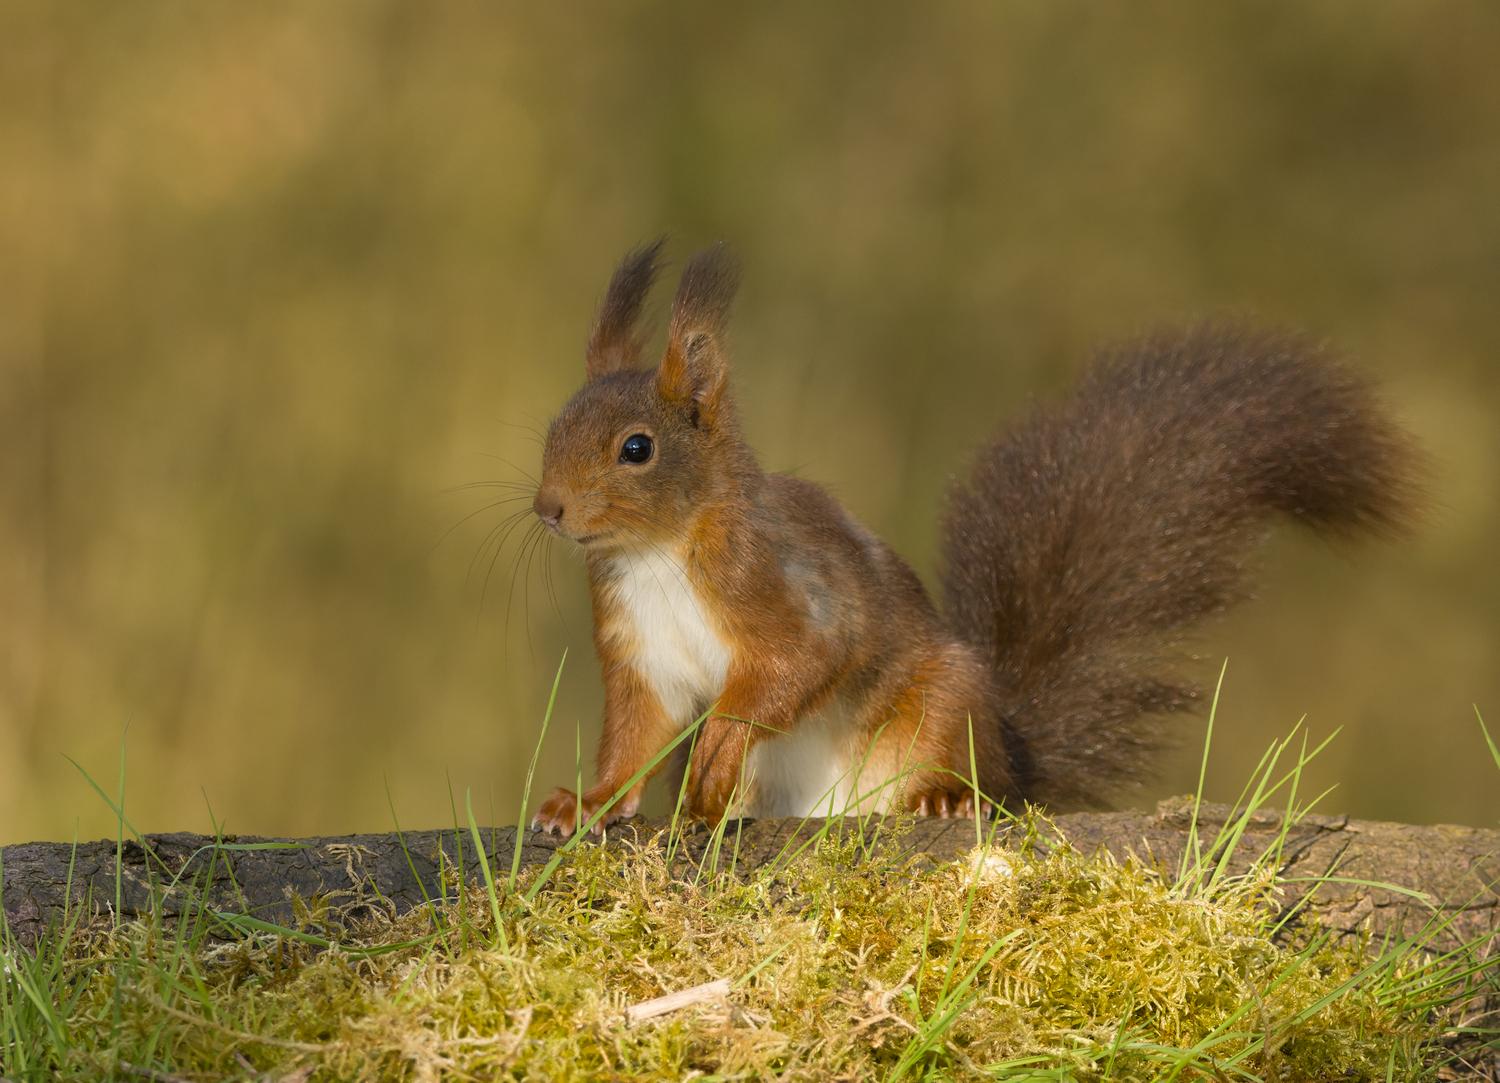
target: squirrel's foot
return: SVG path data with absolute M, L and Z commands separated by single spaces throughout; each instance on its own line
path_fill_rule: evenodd
M 908 797 L 907 809 L 920 815 L 947 818 L 973 819 L 975 814 L 975 796 L 972 790 L 953 792 L 938 788 Z M 981 802 L 981 817 L 988 819 L 994 808 L 988 800 Z
M 580 822 L 587 823 L 608 800 L 608 796 L 596 796 L 592 791 L 584 795 L 579 812 L 580 803 L 572 791 L 558 787 L 542 806 L 532 820 L 532 827 L 566 836 L 574 834 Z M 636 801 L 628 797 L 610 809 L 594 823 L 591 830 L 594 835 L 602 834 L 605 827 L 621 819 L 633 816 L 636 810 Z

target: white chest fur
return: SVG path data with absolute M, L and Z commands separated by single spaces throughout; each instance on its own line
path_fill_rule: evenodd
M 753 748 L 746 762 L 746 775 L 753 781 L 741 813 L 756 817 L 774 817 L 819 815 L 836 816 L 888 811 L 895 795 L 895 783 L 901 767 L 886 748 L 868 746 L 855 725 L 856 711 L 854 705 L 837 696 L 821 710 L 800 720 L 789 734 L 764 740 Z
M 731 652 L 710 623 L 702 602 L 692 585 L 680 557 L 668 550 L 627 550 L 611 558 L 614 575 L 609 585 L 630 629 L 628 659 L 650 683 L 670 717 L 680 725 L 686 725 L 721 692 L 726 681 Z

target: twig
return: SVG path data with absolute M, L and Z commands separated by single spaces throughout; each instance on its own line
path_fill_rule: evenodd
M 626 1009 L 626 1022 L 633 1024 L 678 1010 L 694 1004 L 723 1000 L 730 993 L 730 981 L 726 978 L 702 984 L 634 1005 Z
M 921 1032 L 917 1027 L 897 1014 L 887 1011 L 868 1018 L 855 1024 L 849 1032 L 851 1034 L 880 1022 L 890 1020 L 920 1036 Z
M 224 1034 L 244 1040 L 302 1052 L 324 1052 L 348 1048 L 349 1042 L 335 1042 L 319 1044 L 292 1041 L 261 1036 L 232 1029 L 205 1018 L 188 1013 L 164 1004 L 157 1004 L 161 1010 L 195 1024 L 217 1030 Z
M 239 1066 L 251 1074 L 252 1079 L 258 1080 L 262 1083 L 270 1083 L 271 1076 L 269 1071 L 261 1072 L 257 1070 L 252 1062 L 239 1050 L 235 1050 L 232 1056 Z
M 178 1076 L 148 1068 L 137 1066 L 123 1060 L 118 1062 L 119 1068 L 129 1074 L 151 1080 L 155 1083 L 188 1083 L 190 1082 Z

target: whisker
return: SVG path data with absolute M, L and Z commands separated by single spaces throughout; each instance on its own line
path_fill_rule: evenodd
M 509 525 L 499 544 L 495 546 L 487 564 L 480 591 L 480 615 L 482 615 L 487 598 L 489 585 L 505 543 L 521 523 L 521 519 Z M 540 521 L 534 519 L 526 526 L 521 538 L 517 560 L 529 542 L 535 530 L 541 527 Z M 510 607 L 507 601 L 504 626 L 508 631 Z
M 543 578 L 552 607 L 560 622 L 569 641 L 573 638 L 556 591 L 552 567 L 552 557 L 554 550 L 553 539 L 549 538 L 545 546 L 545 555 L 543 563 Z
M 468 574 L 466 576 L 466 583 L 472 578 L 473 570 L 490 548 L 490 543 L 498 537 L 494 545 L 494 554 L 491 558 L 491 563 L 497 559 L 507 540 L 519 525 L 532 517 L 530 512 L 516 512 L 506 517 L 490 531 L 479 549 L 471 560 Z M 481 611 L 483 606 L 483 595 L 481 595 Z
M 491 502 L 464 516 L 446 530 L 428 553 L 434 552 L 456 530 L 470 520 L 483 513 L 519 498 L 511 498 L 504 500 Z
M 529 586 L 531 579 L 532 566 L 538 549 L 546 545 L 551 535 L 544 530 L 531 544 L 527 550 L 525 575 L 522 581 L 523 607 L 527 639 L 528 650 L 534 662 L 536 661 L 536 651 L 532 640 L 529 603 Z
M 466 586 L 471 582 L 476 568 L 484 556 L 489 550 L 491 544 L 497 536 L 502 534 L 510 520 L 508 519 L 494 526 L 487 532 L 480 545 L 471 558 L 466 572 L 465 581 Z
M 472 489 L 487 488 L 495 488 L 510 489 L 520 493 L 529 494 L 535 491 L 534 487 L 526 483 L 492 480 L 487 481 L 476 481 L 457 485 L 438 490 L 444 495 Z
M 528 415 L 531 423 L 525 425 L 513 422 L 500 421 L 500 424 L 507 427 L 527 430 L 540 445 L 545 446 L 546 432 L 537 419 Z
M 485 457 L 500 462 L 514 470 L 528 481 L 535 488 L 539 488 L 540 484 L 539 480 L 529 473 L 521 468 L 511 461 L 500 456 L 487 454 Z
M 529 615 L 529 585 L 531 564 L 538 546 L 546 544 L 552 536 L 538 521 L 535 529 L 529 530 L 522 542 L 514 564 L 507 599 L 505 625 L 509 627 L 514 600 L 517 578 L 520 577 L 522 585 L 523 604 L 528 650 L 535 662 L 536 655 L 532 639 Z M 521 576 L 523 561 L 525 568 L 525 575 Z

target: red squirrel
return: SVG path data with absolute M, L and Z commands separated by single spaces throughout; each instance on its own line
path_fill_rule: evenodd
M 1167 666 L 1187 630 L 1249 593 L 1251 558 L 1276 513 L 1338 535 L 1400 532 L 1412 523 L 1422 501 L 1420 456 L 1355 373 L 1320 348 L 1288 334 L 1210 323 L 1154 334 L 1099 355 L 1060 408 L 1035 410 L 979 450 L 968 482 L 955 485 L 941 523 L 943 610 L 938 610 L 910 566 L 814 482 L 763 471 L 741 434 L 728 383 L 723 331 L 739 273 L 721 244 L 687 262 L 673 304 L 666 350 L 657 368 L 646 367 L 640 310 L 657 274 L 660 241 L 629 253 L 613 276 L 586 343 L 585 384 L 550 424 L 534 511 L 552 532 L 584 548 L 606 699 L 595 785 L 582 796 L 557 788 L 532 823 L 572 834 L 705 711 L 685 769 L 686 811 L 701 820 L 904 808 L 926 815 L 973 817 L 992 801 L 1095 808 L 1145 774 L 1169 735 L 1161 716 L 1192 705 L 1199 692 Z M 642 780 L 601 817 L 595 828 L 638 811 Z

